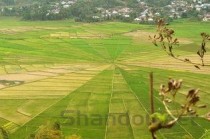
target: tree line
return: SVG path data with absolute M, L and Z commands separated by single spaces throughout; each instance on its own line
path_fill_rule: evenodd
M 61 5 L 60 1 L 56 0 L 42 0 L 44 1 L 38 0 L 15 0 L 17 1 L 11 0 L 0 0 L 0 3 L 4 2 L 4 5 L 14 5 L 12 6 L 6 6 L 2 7 L 1 14 L 1 15 L 6 16 L 19 16 L 23 18 L 21 19 L 28 20 L 58 20 L 65 19 L 69 18 L 74 19 L 77 21 L 92 22 L 107 20 L 119 20 L 129 22 L 134 20 L 138 15 L 138 14 L 144 10 L 139 5 L 137 0 L 79 0 L 74 4 L 67 8 L 63 7 L 63 5 Z M 129 14 L 130 17 L 125 17 L 121 15 L 117 15 L 113 16 L 103 14 L 101 10 L 98 10 L 97 6 L 98 7 L 105 9 L 103 10 L 115 9 L 119 7 L 128 7 L 132 9 L 134 11 Z M 152 5 L 153 1 L 149 0 L 144 0 Z M 171 0 L 160 0 L 167 3 Z M 59 3 L 59 5 L 55 5 L 55 3 Z M 97 17 L 96 16 L 101 18 L 94 18 L 92 17 Z

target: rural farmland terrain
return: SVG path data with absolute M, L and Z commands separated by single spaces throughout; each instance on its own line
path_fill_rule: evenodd
M 205 59 L 206 66 L 197 69 L 191 64 L 177 60 L 169 56 L 159 47 L 154 46 L 148 38 L 149 35 L 153 35 L 157 28 L 153 25 L 144 25 L 115 22 L 91 23 L 77 23 L 71 20 L 57 21 L 23 21 L 17 18 L 12 18 L 0 17 L 0 126 L 4 128 L 9 134 L 9 139 L 25 139 L 37 131 L 39 127 L 49 122 L 59 122 L 61 126 L 61 130 L 65 136 L 78 135 L 85 139 L 151 139 L 151 134 L 148 129 L 148 116 L 150 112 L 149 95 L 149 73 L 153 71 L 154 75 L 155 98 L 154 99 L 156 111 L 163 112 L 165 111 L 158 94 L 160 84 L 167 82 L 168 78 L 183 79 L 183 87 L 178 93 L 176 104 L 182 104 L 182 99 L 190 88 L 200 88 L 201 103 L 206 104 L 207 108 L 198 110 L 200 116 L 191 118 L 184 117 L 170 130 L 160 130 L 157 135 L 161 139 L 210 139 L 210 123 L 205 117 L 210 111 L 210 53 L 207 52 Z M 174 50 L 179 57 L 188 57 L 194 62 L 199 63 L 200 59 L 196 53 L 199 48 L 201 41 L 200 33 L 204 31 L 210 33 L 210 23 L 191 22 L 178 20 L 168 26 L 176 30 L 176 35 L 179 39 L 180 43 Z M 114 122 L 114 118 L 122 120 L 119 122 Z M 207 51 L 210 51 L 210 44 L 208 44 Z M 171 106 L 171 110 L 176 109 L 176 106 Z

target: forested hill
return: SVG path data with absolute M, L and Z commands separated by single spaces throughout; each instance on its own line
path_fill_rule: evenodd
M 107 5 L 108 4 L 114 6 L 118 5 L 116 6 L 124 5 L 133 6 L 139 2 L 139 1 L 148 3 L 150 5 L 154 5 L 158 6 L 156 5 L 163 6 L 168 4 L 173 0 L 79 0 L 77 1 L 81 1 L 85 2 L 86 1 L 90 1 L 99 6 L 103 6 L 102 7 Z M 62 0 L 0 0 L 0 4 L 1 6 L 16 5 L 23 5 L 37 3 L 46 3 L 57 2 L 61 2 Z M 64 1 L 66 0 L 63 0 Z
M 82 20 L 89 21 L 101 19 L 104 20 L 110 19 L 110 17 L 119 19 L 128 20 L 132 20 L 136 17 L 138 16 L 135 14 L 141 12 L 146 9 L 145 6 L 148 5 L 151 7 L 153 7 L 152 5 L 158 6 L 156 5 L 163 6 L 169 4 L 171 0 L 143 0 L 145 1 L 139 0 L 0 0 L 0 14 L 4 16 L 20 16 L 24 19 L 29 20 L 53 20 L 69 18 L 76 18 L 76 20 Z M 120 10 L 119 7 L 123 8 L 127 8 L 131 9 L 128 11 L 124 10 L 122 13 L 119 12 L 118 16 L 113 16 L 112 12 L 117 9 Z M 141 4 L 139 3 L 143 3 L 143 7 Z M 93 20 L 93 17 L 97 17 L 95 18 Z M 132 18 L 128 18 L 128 16 L 130 17 Z M 124 17 L 127 16 L 126 18 Z
M 209 17 L 210 13 L 210 0 L 173 0 L 0 0 L 0 15 L 7 16 L 19 16 L 26 20 L 57 20 L 71 18 L 77 21 L 92 22 L 108 20 L 119 20 L 129 22 L 133 22 L 133 21 L 146 23 L 150 22 L 151 23 L 155 21 L 159 17 L 167 19 L 169 21 L 180 18 L 192 18 L 196 20 L 200 20 L 207 19 L 204 17 Z
M 19 5 L 17 6 L 24 5 L 25 5 L 37 3 L 48 2 L 46 1 L 50 2 L 51 1 L 51 2 L 55 1 L 53 2 L 60 1 L 60 0 L 0 0 L 0 1 L 0 6 L 15 6 Z

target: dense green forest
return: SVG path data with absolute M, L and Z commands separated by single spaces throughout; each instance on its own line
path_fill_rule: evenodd
M 24 18 L 22 19 L 31 20 L 53 20 L 69 18 L 74 17 L 78 20 L 87 20 L 85 21 L 93 20 L 92 17 L 94 15 L 100 14 L 101 11 L 97 11 L 97 7 L 99 7 L 107 9 L 116 7 L 121 6 L 132 7 L 136 7 L 137 5 L 137 1 L 135 0 L 94 0 L 90 1 L 82 0 L 78 0 L 68 8 L 64 8 L 58 0 L 46 0 L 42 1 L 38 0 L 16 0 L 18 1 L 10 0 L 1 0 L 1 5 L 5 5 L 5 7 L 3 7 L 3 11 L 2 15 L 7 16 L 21 16 Z M 11 8 L 7 6 L 9 6 L 9 5 L 14 7 Z M 59 3 L 59 5 L 55 4 Z
M 0 0 L 0 7 L 1 9 L 0 14 L 4 16 L 18 16 L 25 20 L 53 20 L 70 19 L 68 18 L 74 19 L 77 21 L 92 22 L 108 20 L 117 20 L 129 22 L 134 21 L 134 19 L 139 17 L 144 10 L 150 9 L 150 11 L 144 16 L 148 16 L 146 20 L 150 19 L 149 18 L 148 13 L 153 14 L 153 20 L 155 20 L 154 16 L 156 12 L 162 17 L 170 21 L 171 19 L 179 17 L 182 18 L 192 18 L 197 19 L 200 15 L 200 20 L 204 15 L 210 11 L 210 6 L 199 13 L 195 8 L 192 9 L 184 7 L 174 8 L 175 9 L 179 9 L 173 13 L 169 13 L 172 9 L 166 7 L 174 0 L 146 0 L 142 1 L 138 0 L 61 0 L 4 0 Z M 120 9 L 123 9 L 125 11 L 125 8 L 129 9 L 129 12 L 124 12 L 120 13 Z M 188 2 L 188 6 L 194 2 L 191 0 L 184 0 Z M 117 11 L 119 14 L 112 14 Z M 206 0 L 206 2 L 210 2 L 210 0 Z
M 105 15 L 105 16 L 102 20 L 117 19 L 129 21 L 137 16 L 137 12 L 145 10 L 139 6 L 139 1 L 135 0 L 70 0 L 75 3 L 68 7 L 64 7 L 64 5 L 60 4 L 63 2 L 58 0 L 0 0 L 0 4 L 2 7 L 3 11 L 1 14 L 5 16 L 21 16 L 23 19 L 28 20 L 56 20 L 70 18 L 75 18 L 75 20 L 80 21 L 86 20 L 87 22 L 98 21 L 98 19 L 94 19 L 92 18 L 93 16 L 102 15 L 102 11 L 101 11 L 96 8 L 103 8 L 104 10 L 119 7 L 125 7 L 132 8 L 133 12 L 130 13 L 131 18 L 123 18 L 122 16 L 118 16 L 110 18 L 110 16 Z M 150 5 L 157 5 L 158 2 L 160 6 L 168 4 L 171 0 L 161 0 L 157 2 L 158 1 L 152 0 L 146 0 L 144 1 Z M 63 1 L 64 2 L 70 2 L 68 1 Z
M 90 0 L 89 2 L 96 4 L 94 5 L 103 6 L 107 6 L 107 5 L 111 6 L 115 6 L 118 5 L 116 6 L 123 5 L 134 6 L 134 4 L 138 3 L 138 0 Z M 58 2 L 61 0 L 0 0 L 1 5 L 9 5 L 24 4 L 22 5 L 26 4 L 39 3 L 54 2 Z M 151 5 L 155 5 L 158 6 L 156 5 L 162 6 L 166 5 L 172 1 L 173 0 L 147 0 L 143 1 L 146 2 Z M 83 1 L 81 2 L 85 2 L 88 0 L 78 0 L 79 2 Z

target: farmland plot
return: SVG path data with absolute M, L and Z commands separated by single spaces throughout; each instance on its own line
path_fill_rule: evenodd
M 208 139 L 210 127 L 209 122 L 204 118 L 209 111 L 209 95 L 210 83 L 209 66 L 203 67 L 198 70 L 188 63 L 183 63 L 167 56 L 160 48 L 154 47 L 148 39 L 148 35 L 154 34 L 154 26 L 148 25 L 142 25 L 114 22 L 99 23 L 95 24 L 77 23 L 68 20 L 64 21 L 42 22 L 37 21 L 35 22 L 19 21 L 16 19 L 7 19 L 0 22 L 0 107 L 0 126 L 4 128 L 9 134 L 9 138 L 14 139 L 24 139 L 37 132 L 40 126 L 50 123 L 56 122 L 60 123 L 62 132 L 64 136 L 78 135 L 85 139 L 150 139 L 151 137 L 148 127 L 150 108 L 148 89 L 148 73 L 153 70 L 155 78 L 154 82 L 155 92 L 155 110 L 158 112 L 165 112 L 159 97 L 158 92 L 160 84 L 164 84 L 169 77 L 184 79 L 184 84 L 182 90 L 178 93 L 175 105 L 170 105 L 169 108 L 175 111 L 179 105 L 183 103 L 187 90 L 194 88 L 200 88 L 201 103 L 208 105 L 206 109 L 198 110 L 201 118 L 195 117 L 190 119 L 184 118 L 171 129 L 158 131 L 158 139 L 174 139 L 178 138 L 201 139 Z M 195 33 L 199 34 L 203 26 L 209 31 L 208 23 L 202 25 L 194 23 L 182 24 L 175 23 L 171 26 L 184 31 L 178 31 L 177 34 L 180 38 L 181 46 L 176 48 L 177 55 L 182 58 L 191 57 L 193 61 L 197 62 L 201 61 L 194 52 L 199 47 L 190 47 L 200 43 L 200 40 L 194 35 L 190 27 L 195 26 Z M 208 55 L 206 55 L 205 61 L 208 65 L 210 60 Z
M 158 133 L 160 133 L 159 138 L 163 137 L 164 138 L 170 138 L 174 136 L 174 138 L 179 137 L 186 137 L 193 138 L 198 139 L 196 138 L 201 138 L 209 128 L 210 125 L 206 125 L 207 120 L 206 120 L 202 118 L 194 118 L 196 117 L 188 119 L 189 118 L 184 118 L 179 122 L 176 125 L 173 129 L 174 130 L 163 130 Z M 149 71 L 147 70 L 141 70 L 145 68 L 140 68 L 140 70 L 136 71 L 130 71 L 127 73 L 124 71 L 122 71 L 124 76 L 127 77 L 127 82 L 131 84 L 131 88 L 136 94 L 143 106 L 148 110 L 150 105 L 149 105 L 148 101 L 143 101 L 145 100 L 149 100 L 149 96 L 148 94 L 144 95 L 144 93 L 140 93 L 142 88 L 142 84 L 143 85 L 149 86 L 147 85 L 142 81 L 148 80 L 148 78 L 146 77 L 141 76 L 146 74 L 144 73 Z M 164 109 L 160 102 L 158 95 L 158 92 L 156 92 L 155 102 L 155 106 L 158 111 L 164 111 Z M 156 69 L 157 76 L 163 76 L 158 79 L 167 78 L 167 76 L 172 75 L 170 71 L 165 71 L 163 75 L 163 70 L 160 70 L 160 72 Z M 184 94 L 178 94 L 178 98 L 177 103 L 180 103 L 179 106 L 182 104 L 183 95 L 186 95 L 187 92 L 184 92 Z M 200 111 L 201 116 L 205 116 L 205 114 L 209 112 L 206 108 L 204 111 Z M 155 88 L 159 88 L 159 86 L 162 82 L 162 80 L 156 80 L 155 84 L 159 84 Z M 173 74 L 175 75 L 173 76 L 179 76 L 179 74 L 184 74 L 181 72 L 177 72 Z M 178 107 L 173 106 L 171 106 L 172 111 L 173 110 Z M 143 90 L 141 91 L 143 92 L 147 92 L 149 91 Z M 210 105 L 206 101 L 205 104 Z M 205 98 L 203 98 L 204 100 L 205 102 Z M 196 121 L 200 121 L 199 123 Z
M 98 70 L 92 71 L 91 69 L 84 72 L 85 69 L 77 71 L 73 71 L 71 70 L 66 73 L 62 73 L 61 75 L 54 74 L 53 76 L 49 77 L 43 76 L 46 77 L 41 79 L 30 82 L 25 83 L 21 85 L 8 87 L 4 89 L 0 90 L 1 101 L 2 106 L 0 108 L 0 113 L 1 117 L 9 121 L 9 122 L 4 124 L 3 127 L 12 133 L 17 127 L 21 126 L 32 119 L 36 116 L 43 111 L 71 92 L 82 85 L 89 80 L 99 72 L 108 66 L 101 66 Z M 12 127 L 11 124 L 15 124 Z

